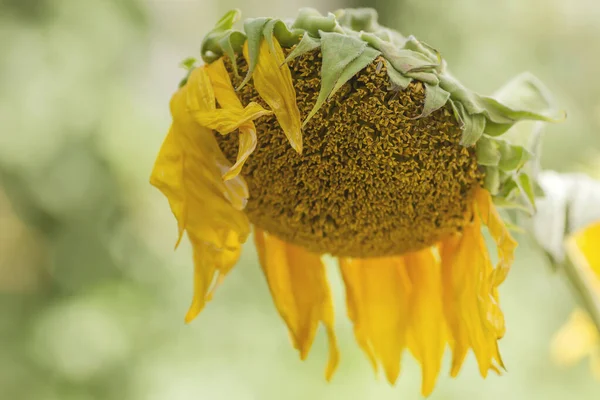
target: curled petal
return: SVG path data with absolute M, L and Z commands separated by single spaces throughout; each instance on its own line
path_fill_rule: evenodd
M 499 258 L 499 262 L 493 273 L 492 280 L 494 286 L 498 286 L 505 280 L 514 261 L 514 253 L 517 246 L 517 242 L 512 237 L 497 210 L 494 206 L 490 193 L 486 190 L 482 188 L 477 188 L 475 193 L 476 203 L 481 219 L 488 229 L 496 244 Z
M 253 120 L 262 116 L 272 114 L 272 112 L 253 102 L 244 107 L 236 94 L 222 59 L 218 59 L 209 65 L 195 69 L 190 75 L 186 86 L 187 92 L 187 102 L 185 111 L 192 115 L 197 124 L 203 127 L 215 130 L 222 134 L 228 134 L 239 128 L 240 135 L 238 156 L 235 164 L 231 166 L 228 161 L 220 162 L 220 166 L 227 165 L 222 173 L 223 179 L 227 181 L 233 179 L 238 175 L 246 160 L 255 149 L 257 144 L 256 131 Z M 215 105 L 218 101 L 220 108 Z

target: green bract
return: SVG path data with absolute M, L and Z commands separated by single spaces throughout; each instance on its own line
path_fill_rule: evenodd
M 204 62 L 210 63 L 223 56 L 229 57 L 236 69 L 236 57 L 241 54 L 243 45 L 247 40 L 249 60 L 248 72 L 240 86 L 244 86 L 251 78 L 257 63 L 261 41 L 265 39 L 272 48 L 274 38 L 285 48 L 293 48 L 287 57 L 286 62 L 320 47 L 322 56 L 321 85 L 318 98 L 312 110 L 304 121 L 304 125 L 341 86 L 380 56 L 384 59 L 392 90 L 404 90 L 412 81 L 419 81 L 425 86 L 426 96 L 420 119 L 426 117 L 433 112 L 449 104 L 463 131 L 461 145 L 476 146 L 477 161 L 486 173 L 484 187 L 494 195 L 499 206 L 518 208 L 533 212 L 536 186 L 523 166 L 533 158 L 532 149 L 506 140 L 506 133 L 517 121 L 526 120 L 556 122 L 565 118 L 564 112 L 555 112 L 551 109 L 547 91 L 539 81 L 529 74 L 522 75 L 513 80 L 494 97 L 482 96 L 466 88 L 448 72 L 445 62 L 437 50 L 411 36 L 405 37 L 399 33 L 378 24 L 376 11 L 372 9 L 342 9 L 324 16 L 314 9 L 306 8 L 300 10 L 295 21 L 267 18 L 247 19 L 243 25 L 244 32 L 232 28 L 242 14 L 238 9 L 228 12 L 206 36 L 202 42 L 201 55 Z M 194 64 L 188 60 L 185 65 L 189 68 Z

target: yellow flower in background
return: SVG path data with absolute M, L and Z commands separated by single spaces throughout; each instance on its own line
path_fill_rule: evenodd
M 499 305 L 498 287 L 506 278 L 517 247 L 494 204 L 511 205 L 516 195 L 533 209 L 533 185 L 522 168 L 532 154 L 500 137 L 520 119 L 551 121 L 555 118 L 470 92 L 448 73 L 439 52 L 425 44 L 378 25 L 373 9 L 343 10 L 324 16 L 312 9 L 303 9 L 294 23 L 268 18 L 246 20 L 243 33 L 231 28 L 240 16 L 237 10 L 225 15 L 202 43 L 203 66 L 188 63 L 189 73 L 170 103 L 173 122 L 154 166 L 150 182 L 165 194 L 178 223 L 180 240 L 185 231 L 194 248 L 194 297 L 185 322 L 194 319 L 235 264 L 253 225 L 255 246 L 276 307 L 289 329 L 291 340 L 303 360 L 307 356 L 320 323 L 327 329 L 330 355 L 325 377 L 331 378 L 339 359 L 334 328 L 334 313 L 322 255 L 336 256 L 345 286 L 348 315 L 354 325 L 355 338 L 376 369 L 382 367 L 390 383 L 397 381 L 403 352 L 407 350 L 422 364 L 424 396 L 433 390 L 446 346 L 453 351 L 451 375 L 456 377 L 469 350 L 473 350 L 482 375 L 504 368 L 497 342 L 505 333 L 504 317 Z M 481 231 L 485 226 L 496 243 L 499 262 L 493 265 Z M 533 80 L 522 81 L 535 95 L 541 92 Z
M 570 366 L 575 364 L 585 357 L 589 357 L 592 372 L 600 380 L 600 334 L 596 325 L 585 310 L 577 309 L 572 314 L 568 322 L 556 335 L 552 344 L 552 350 L 553 358 L 561 365 Z M 569 257 L 591 288 L 590 292 L 600 306 L 600 221 L 581 230 L 567 240 L 566 248 Z

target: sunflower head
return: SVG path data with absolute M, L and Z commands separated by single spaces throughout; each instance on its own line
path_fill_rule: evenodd
M 302 9 L 294 21 L 266 18 L 246 19 L 241 30 L 233 29 L 241 14 L 236 10 L 227 13 L 201 42 L 202 67 L 193 58 L 185 61 L 188 73 L 171 103 L 173 123 L 152 174 L 152 183 L 166 194 L 179 224 L 180 235 L 186 230 L 195 250 L 195 297 L 187 319 L 192 319 L 212 296 L 214 274 L 224 277 L 235 263 L 252 224 L 260 261 L 278 310 L 288 326 L 294 345 L 305 358 L 320 320 L 328 330 L 331 352 L 328 376 L 333 372 L 338 358 L 333 329 L 331 300 L 320 255 L 328 253 L 338 257 L 347 297 L 348 314 L 354 324 L 357 340 L 375 366 L 382 365 L 390 382 L 396 381 L 403 351 L 408 348 L 424 367 L 423 393 L 430 393 L 440 368 L 441 357 L 447 343 L 454 353 L 451 375 L 456 375 L 469 348 L 474 350 L 482 375 L 503 365 L 495 342 L 504 335 L 504 320 L 498 304 L 497 286 L 505 279 L 516 246 L 494 204 L 534 210 L 534 185 L 524 166 L 533 156 L 529 149 L 504 139 L 504 135 L 519 120 L 553 121 L 543 87 L 530 75 L 519 76 L 499 98 L 481 96 L 467 89 L 449 73 L 441 54 L 429 45 L 379 25 L 374 9 L 346 9 L 324 16 L 312 9 Z M 493 266 L 480 231 L 486 225 L 497 246 L 500 262 Z

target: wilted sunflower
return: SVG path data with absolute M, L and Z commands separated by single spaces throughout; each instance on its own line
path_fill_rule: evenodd
M 482 376 L 504 367 L 496 343 L 506 332 L 498 298 L 498 287 L 506 278 L 516 246 L 494 204 L 508 204 L 507 197 L 521 192 L 527 201 L 533 199 L 531 180 L 520 169 L 531 155 L 524 147 L 512 145 L 500 137 L 520 119 L 551 120 L 550 116 L 512 107 L 469 91 L 449 74 L 438 51 L 415 39 L 378 25 L 376 13 L 371 9 L 343 10 L 323 16 L 313 9 L 302 9 L 294 22 L 262 17 L 244 21 L 244 33 L 231 28 L 240 16 L 238 10 L 227 13 L 201 43 L 202 67 L 191 58 L 184 63 L 190 71 L 171 100 L 172 126 L 158 156 L 150 181 L 167 196 L 178 223 L 180 238 L 186 231 L 193 247 L 195 269 L 193 301 L 185 320 L 194 319 L 236 262 L 253 226 L 260 262 L 276 306 L 302 359 L 307 356 L 320 321 L 324 324 L 329 339 L 330 357 L 325 376 L 330 379 L 338 362 L 332 301 L 321 255 L 337 256 L 345 285 L 348 315 L 354 324 L 355 338 L 375 367 L 382 366 L 391 384 L 396 381 L 405 348 L 422 364 L 424 395 L 433 389 L 447 343 L 453 352 L 451 375 L 456 376 L 469 349 L 474 351 Z M 485 225 L 497 245 L 499 263 L 493 266 L 481 230 Z M 526 83 L 538 93 L 534 80 Z

